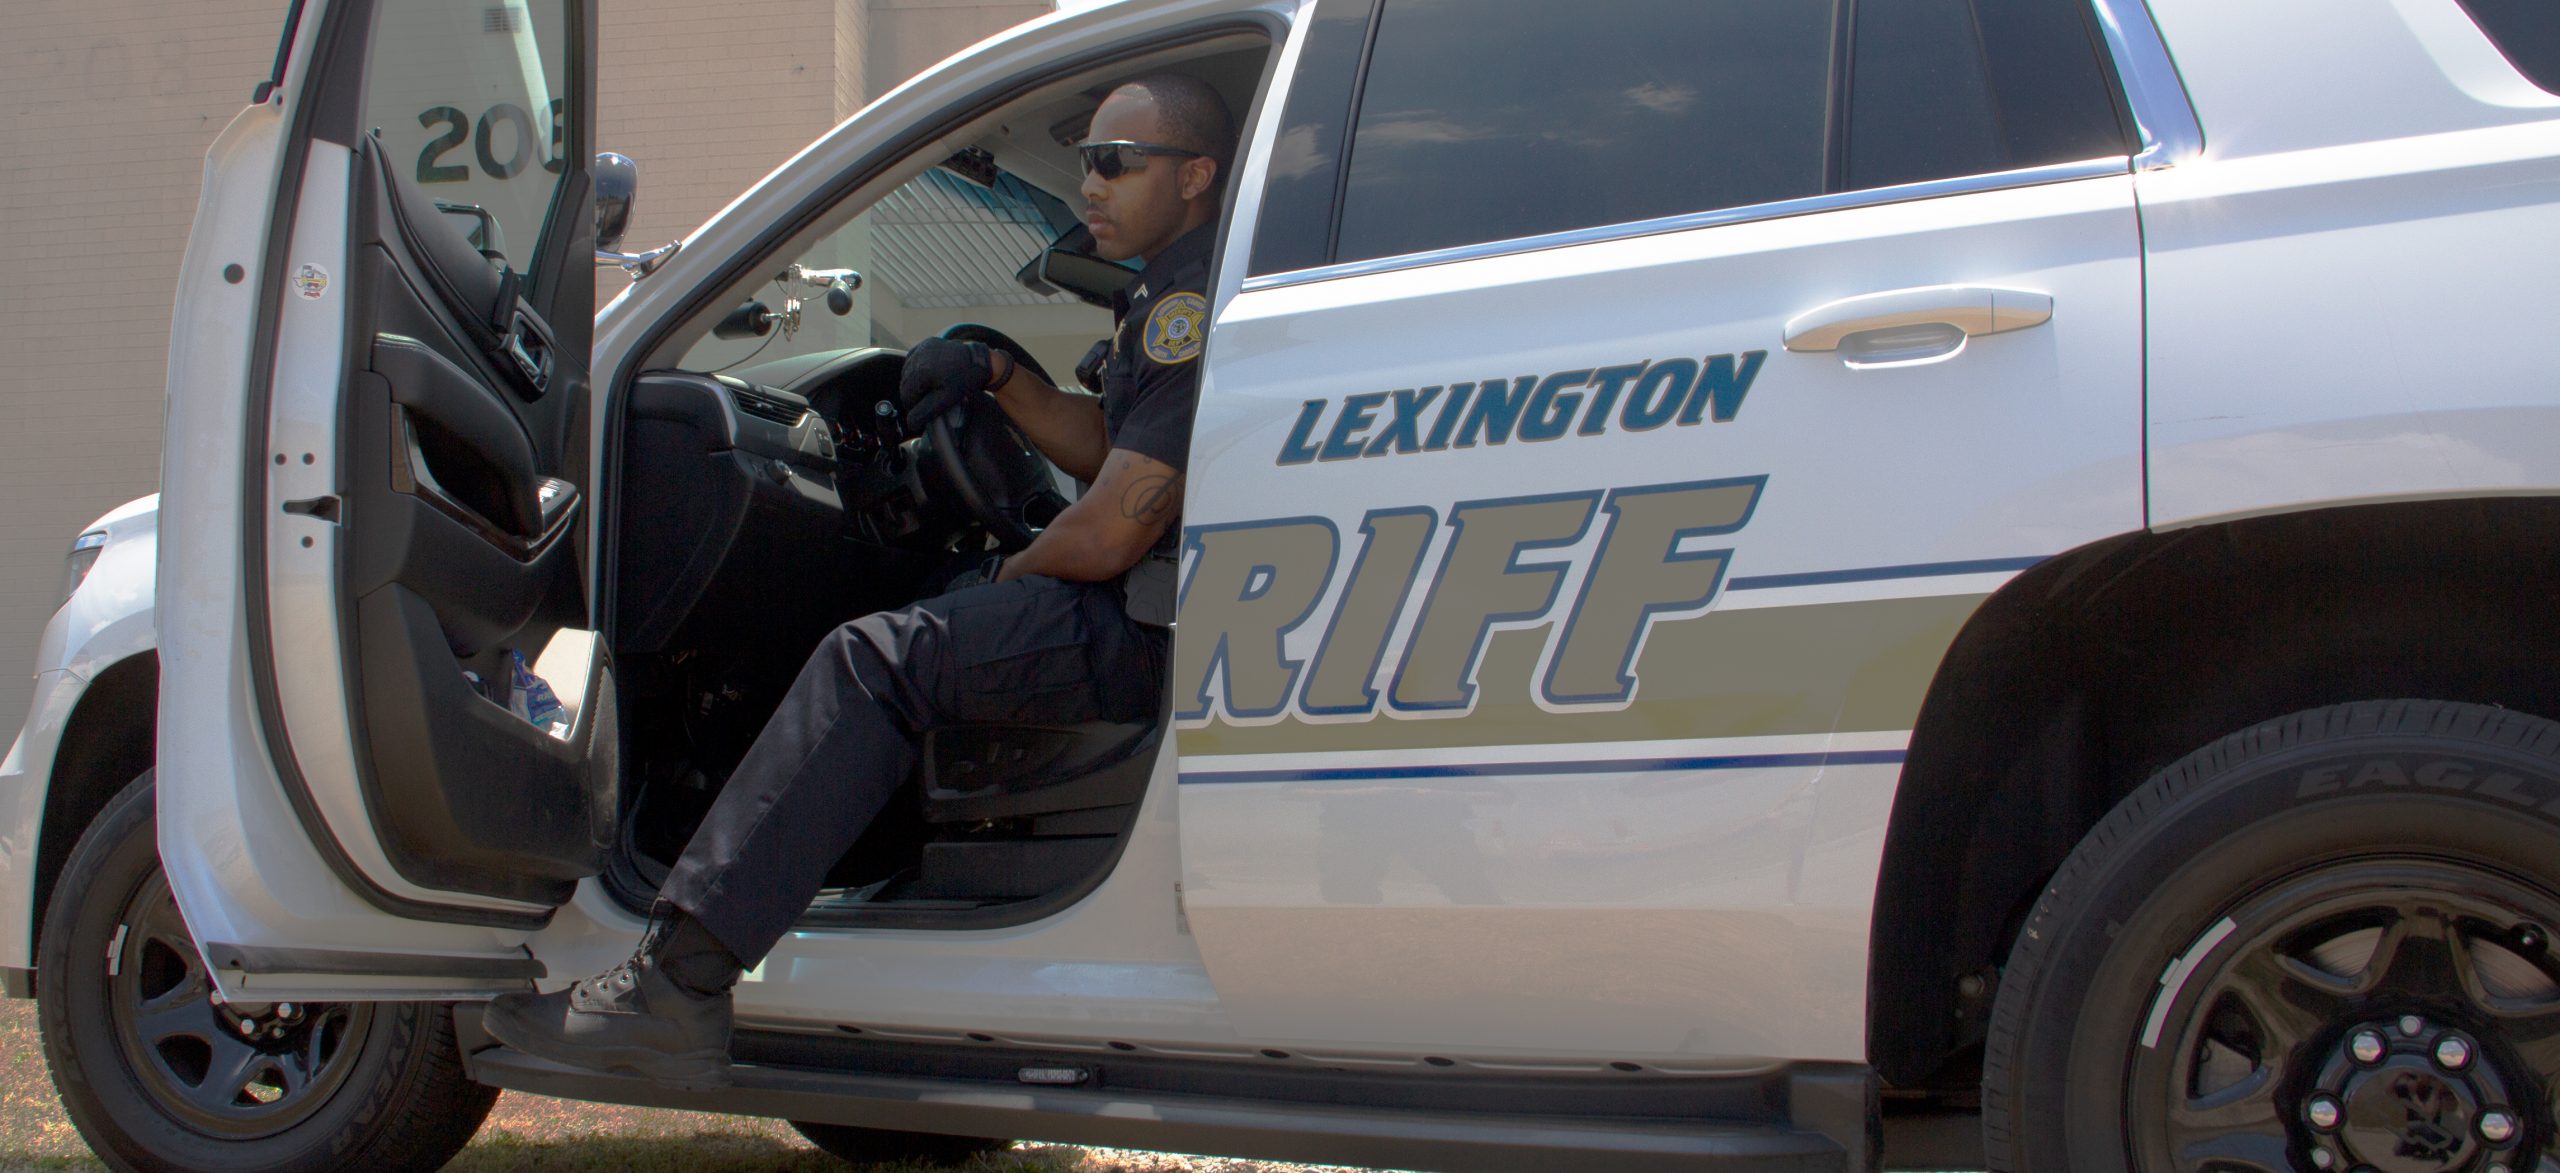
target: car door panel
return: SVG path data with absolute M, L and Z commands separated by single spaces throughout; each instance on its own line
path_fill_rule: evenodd
M 1933 667 L 1981 599 L 2039 558 L 2142 526 L 2140 232 L 2125 146 L 2087 13 L 2062 0 L 1923 5 L 1625 3 L 1573 14 L 1518 0 L 1452 32 L 1453 0 L 1325 3 L 1350 69 L 1297 67 L 1332 90 L 1289 94 L 1293 167 L 1241 175 L 1268 203 L 1228 241 L 1253 274 L 1220 277 L 1185 507 L 1185 591 L 1174 648 L 1185 915 L 1235 1030 L 1274 1046 L 1363 1045 L 1492 1063 L 1719 1072 L 1773 1058 L 1865 1059 L 1866 930 L 1893 792 Z M 1739 45 L 1764 70 L 1679 73 L 1677 58 Z M 1506 63 L 1550 70 L 1536 101 L 1496 82 Z
M 1244 291 L 1218 307 L 1195 451 L 1205 451 L 1186 508 L 1194 558 L 1175 653 L 1186 913 L 1225 1008 L 1248 1035 L 1276 1043 L 1352 1040 L 1428 1050 L 1702 1061 L 1772 1055 L 1861 1058 L 1864 923 L 1897 768 L 1935 659 L 1988 590 L 2035 558 L 2138 526 L 2139 269 L 2130 177 L 2110 175 Z M 1983 336 L 1924 365 L 1857 367 L 1834 351 L 1785 351 L 1787 320 L 1847 296 L 1952 283 L 2035 290 L 2054 299 L 2050 323 Z M 1430 450 L 1436 412 L 1419 414 L 1402 449 L 1390 390 L 1452 385 L 1583 387 L 1553 411 Z M 1646 407 L 1647 383 L 1629 374 L 1611 411 L 1589 415 L 1593 371 L 1684 363 L 1701 385 L 1726 368 L 1730 398 L 1697 400 L 1694 418 Z M 1435 651 L 1449 613 L 1482 616 L 1454 661 Z M 1647 532 L 1640 510 L 1686 499 L 1697 516 Z M 1635 566 L 1661 601 L 1629 600 L 1604 578 Z M 1341 457 L 1291 462 L 1339 434 Z M 1218 653 L 1200 642 L 1251 629 Z M 1599 656 L 1576 643 L 1607 631 Z
M 600 866 L 600 840 L 594 835 L 585 747 L 551 736 L 490 701 L 466 682 L 461 664 L 476 661 L 485 680 L 498 667 L 489 654 L 504 646 L 532 659 L 556 630 L 584 620 L 574 546 L 557 540 L 576 513 L 577 492 L 558 481 L 548 516 L 540 499 L 562 462 L 533 439 L 551 390 L 510 369 L 497 324 L 536 315 L 513 303 L 514 290 L 397 167 L 378 138 L 356 144 L 353 229 L 358 278 L 369 297 L 350 317 L 372 327 L 363 370 L 350 373 L 341 407 L 345 424 L 346 604 L 352 611 L 349 687 L 360 719 L 360 782 L 387 856 L 401 876 L 423 887 L 547 906 L 566 899 L 570 882 Z
M 1300 60 L 1287 127 L 1248 152 L 1238 213 L 1258 238 L 1230 249 L 1210 329 L 1186 510 L 1186 574 L 1171 684 L 1179 730 L 1183 908 L 1223 1011 L 1257 1044 L 1394 1050 L 1481 1065 L 1714 1071 L 1785 1057 L 1863 1060 L 1866 932 L 1884 832 L 1910 733 L 1939 657 L 1988 593 L 2038 559 L 2140 527 L 2141 233 L 2117 120 L 2086 19 L 2062 0 L 1927 6 L 1626 4 L 1584 13 L 1515 0 L 1460 28 L 1445 0 L 1326 3 L 1346 69 Z M 1698 75 L 1681 62 L 1738 45 L 1764 69 Z M 1499 82 L 1508 65 L 1552 70 L 1534 100 Z M 1917 22 L 1947 37 L 1894 37 Z
M 585 168 L 592 2 L 536 3 L 501 20 L 415 0 L 342 0 L 306 10 L 277 99 L 282 181 L 272 181 L 262 311 L 250 323 L 238 439 L 169 444 L 178 509 L 240 517 L 238 559 L 188 546 L 162 568 L 176 590 L 239 592 L 247 622 L 227 637 L 211 625 L 165 641 L 173 672 L 237 715 L 223 724 L 174 722 L 180 736 L 164 742 L 163 849 L 182 906 L 208 946 L 271 970 L 217 974 L 306 995 L 488 988 L 489 965 L 600 867 L 613 799 L 609 661 L 588 631 L 581 487 L 592 285 L 562 258 L 592 240 Z M 456 86 L 482 101 L 519 100 L 563 119 L 540 172 L 430 196 L 405 171 L 407 129 L 370 108 L 405 109 L 418 86 Z M 516 657 L 541 664 L 562 696 L 564 720 L 542 729 L 508 708 Z M 172 426 L 205 418 L 175 403 L 227 391 L 172 361 Z M 182 300 L 222 271 L 198 260 L 231 242 L 192 241 Z M 236 505 L 199 465 L 224 459 L 248 464 Z M 244 736 L 265 766 L 191 770 L 191 762 L 244 757 Z M 177 834 L 170 812 L 199 812 L 201 835 Z M 374 974 L 320 954 L 385 957 Z M 294 814 L 290 829 L 267 824 L 273 794 Z M 209 186 L 246 187 L 250 180 L 209 173 Z

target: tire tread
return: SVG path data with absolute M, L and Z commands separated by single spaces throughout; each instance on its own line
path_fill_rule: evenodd
M 2273 756 L 2311 745 L 2347 745 L 2362 739 L 2389 740 L 2417 734 L 2525 755 L 2560 757 L 2560 724 L 2526 713 L 2471 703 L 2416 699 L 2389 699 L 2342 703 L 2273 718 L 2231 733 L 2170 763 L 2128 794 L 2084 836 L 2050 878 L 2017 935 L 2003 970 L 1984 1044 L 1981 1091 L 1982 1127 L 1988 1168 L 1997 1173 L 2021 1167 L 2018 1151 L 2024 1138 L 2012 1089 L 2024 1085 L 2019 1051 L 2035 1008 L 2031 990 L 2051 961 L 2057 924 L 2076 910 L 2076 897 L 2117 861 L 2125 843 L 2187 803 L 2203 798 L 2219 780 Z
M 391 1173 L 423 1173 L 443 1166 L 469 1142 L 493 1106 L 499 1092 L 467 1078 L 449 1006 L 428 1003 L 384 1003 L 374 1016 L 374 1030 L 390 1032 L 390 1038 L 364 1041 L 385 1050 L 381 1073 L 364 1092 L 364 1103 L 332 1125 L 334 1132 L 278 1145 L 290 1132 L 252 1142 L 221 1141 L 173 1132 L 201 1150 L 190 1155 L 167 1152 L 127 1124 L 114 1101 L 133 1092 L 116 1085 L 119 1060 L 109 1056 L 109 1078 L 96 1078 L 72 1040 L 83 1028 L 74 1021 L 70 951 L 79 917 L 97 913 L 83 902 L 110 868 L 135 866 L 117 856 L 137 850 L 132 839 L 155 828 L 153 773 L 146 771 L 108 803 L 82 835 L 67 861 L 47 912 L 38 1018 L 45 1053 L 62 1106 L 98 1157 L 114 1170 L 219 1168 L 266 1173 L 319 1173 L 324 1170 L 382 1170 Z M 297 1125 L 296 1132 L 329 1118 L 324 1114 Z

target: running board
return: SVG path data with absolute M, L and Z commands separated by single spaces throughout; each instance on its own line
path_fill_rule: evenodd
M 1691 1120 L 1584 1118 L 1271 1101 L 1108 1089 L 740 1064 L 729 1088 L 687 1092 L 635 1077 L 564 1067 L 489 1042 L 469 1013 L 460 1016 L 470 1077 L 499 1088 L 587 1101 L 970 1136 L 1020 1137 L 1067 1144 L 1235 1155 L 1255 1159 L 1470 1173 L 1585 1173 L 1589 1171 L 1785 1171 L 1789 1173 L 1858 1173 L 1874 1167 L 1864 1119 L 1851 1124 L 1854 1155 L 1832 1136 L 1801 1127 Z M 1796 1081 L 1798 1106 L 1836 1126 L 1842 1108 L 1858 1116 L 1871 1109 L 1864 1077 L 1817 1068 Z
M 204 955 L 215 969 L 238 971 L 249 976 L 298 975 L 426 977 L 508 982 L 523 983 L 547 977 L 547 968 L 526 950 L 513 955 L 465 956 L 249 946 L 212 941 L 203 946 Z

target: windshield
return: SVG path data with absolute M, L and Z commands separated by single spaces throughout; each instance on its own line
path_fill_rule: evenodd
M 789 357 L 861 346 L 903 347 L 963 321 L 992 326 L 1022 342 L 1061 379 L 1109 327 L 1109 312 L 1039 280 L 1039 262 L 1053 241 L 1080 228 L 1072 195 L 1049 192 L 998 166 L 983 152 L 967 151 L 896 188 L 819 244 L 775 266 L 776 279 L 750 293 L 762 316 L 737 305 L 723 308 L 734 337 L 705 336 L 686 356 L 687 369 L 753 374 L 753 368 Z M 859 284 L 830 307 L 830 275 L 859 274 Z M 751 324 L 766 327 L 762 333 L 740 332 Z

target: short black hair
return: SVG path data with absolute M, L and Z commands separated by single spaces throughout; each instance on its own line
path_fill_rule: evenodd
M 1199 152 L 1219 162 L 1222 176 L 1233 156 L 1237 134 L 1226 104 L 1214 86 L 1193 76 L 1163 72 L 1125 82 L 1114 89 L 1141 89 L 1155 104 L 1168 144 Z

